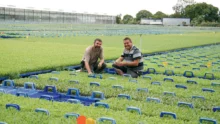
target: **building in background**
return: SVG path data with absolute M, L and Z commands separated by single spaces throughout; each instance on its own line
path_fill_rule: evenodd
M 162 25 L 162 20 L 160 19 L 151 19 L 145 18 L 141 18 L 141 23 L 140 21 L 141 24 L 152 25 Z
M 162 19 L 163 25 L 168 26 L 185 26 L 185 25 L 189 26 L 190 24 L 190 18 L 164 18 Z
M 0 22 L 4 21 L 9 22 L 9 21 L 14 22 L 18 22 L 37 23 L 67 23 L 86 24 L 115 24 L 116 22 L 116 16 L 106 15 L 92 14 L 84 13 L 64 12 L 60 11 L 44 10 L 39 10 L 31 8 L 23 9 L 24 8 L 8 7 L 0 7 Z
M 151 25 L 158 25 L 173 26 L 185 26 L 190 25 L 190 18 L 170 18 L 154 19 L 142 18 L 140 24 Z

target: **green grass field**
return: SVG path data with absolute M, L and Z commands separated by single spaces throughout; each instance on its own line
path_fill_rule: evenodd
M 70 118 L 68 119 L 64 118 L 64 114 L 72 112 L 89 117 L 97 120 L 97 124 L 112 124 L 110 123 L 102 123 L 98 122 L 98 118 L 103 116 L 112 118 L 116 120 L 117 124 L 139 124 L 139 122 L 145 124 L 147 123 L 152 124 L 183 124 L 188 123 L 193 124 L 198 122 L 200 117 L 212 118 L 219 122 L 220 120 L 219 112 L 213 112 L 212 108 L 219 105 L 220 96 L 219 95 L 219 85 L 214 86 L 210 84 L 213 81 L 195 78 L 191 78 L 191 80 L 196 80 L 198 84 L 185 83 L 189 79 L 185 77 L 175 76 L 169 76 L 169 77 L 174 79 L 174 82 L 164 81 L 162 80 L 167 76 L 150 74 L 151 80 L 141 77 L 137 79 L 137 82 L 130 82 L 129 78 L 108 74 L 103 74 L 103 79 L 93 78 L 88 78 L 87 73 L 81 72 L 77 73 L 69 71 L 60 71 L 59 74 L 50 73 L 38 75 L 40 79 L 26 78 L 15 79 L 16 86 L 23 86 L 24 82 L 35 82 L 37 89 L 43 89 L 45 85 L 49 85 L 56 86 L 58 91 L 65 93 L 68 88 L 76 88 L 80 90 L 80 95 L 91 96 L 92 91 L 100 91 L 104 93 L 106 99 L 100 101 L 109 104 L 110 108 L 106 109 L 102 107 L 94 107 L 94 103 L 90 106 L 84 106 L 81 104 L 76 104 L 64 102 L 54 102 L 38 99 L 19 97 L 0 93 L 1 102 L 0 100 L 0 120 L 9 123 L 19 123 L 17 124 L 26 123 L 41 123 L 45 124 L 52 123 L 58 124 L 63 123 L 68 123 L 69 121 L 76 122 L 75 118 Z M 165 111 L 176 113 L 178 119 L 174 119 L 171 117 L 160 118 L 160 112 Z M 21 111 L 19 112 L 13 109 L 5 109 L 5 104 L 12 103 L 20 105 Z M 47 109 L 50 113 L 50 117 L 33 111 L 37 108 L 42 108 Z M 129 112 L 125 110 L 128 106 L 138 107 L 141 111 L 141 116 L 136 112 Z M 162 101 L 159 103 L 145 101 L 149 97 L 159 98 Z M 193 104 L 193 109 L 186 106 L 177 106 L 178 102 L 185 102 Z M 131 100 L 117 98 L 118 94 L 126 94 L 131 96 Z M 203 92 L 201 88 L 210 88 L 216 91 L 214 92 Z M 181 84 L 187 87 L 187 89 L 182 89 L 174 87 L 177 84 Z M 202 96 L 206 99 L 205 100 L 199 99 L 192 99 L 193 95 Z M 174 92 L 176 96 L 168 95 L 164 95 L 164 91 Z M 90 86 L 90 82 L 99 82 L 101 86 Z M 159 81 L 162 85 L 153 85 L 150 83 L 155 81 Z M 52 81 L 48 79 L 51 77 L 57 77 L 59 81 Z M 137 88 L 147 88 L 149 91 L 137 91 Z M 123 87 L 122 89 L 118 88 L 113 88 L 114 85 L 119 85 Z M 68 82 L 71 80 L 76 80 L 80 83 Z M 116 80 L 109 79 L 113 76 Z M 74 73 L 77 75 L 70 75 L 70 73 Z
M 0 76 L 15 76 L 21 73 L 38 70 L 55 68 L 60 67 L 79 64 L 79 63 L 82 58 L 84 51 L 86 47 L 93 44 L 93 40 L 98 36 L 78 36 L 76 37 L 71 37 L 41 38 L 31 37 L 27 38 L 13 39 L 0 39 L 0 54 L 1 52 L 0 61 L 0 66 L 1 70 L 0 72 Z M 170 50 L 180 48 L 189 47 L 207 44 L 211 44 L 220 42 L 220 33 L 215 33 L 206 33 L 178 34 L 146 35 L 142 35 L 142 44 L 141 49 L 143 53 L 150 53 L 154 52 Z M 126 36 L 99 36 L 103 41 L 104 53 L 105 59 L 113 59 L 119 57 L 123 50 L 123 38 Z M 132 35 L 131 37 L 134 43 L 138 47 L 140 47 L 140 35 Z
M 31 82 L 35 83 L 38 90 L 42 90 L 47 85 L 56 86 L 58 92 L 66 93 L 69 88 L 75 88 L 80 90 L 80 96 L 91 97 L 92 91 L 99 91 L 104 93 L 105 99 L 100 101 L 109 104 L 109 109 L 97 107 L 93 104 L 89 106 L 85 106 L 81 104 L 75 104 L 66 102 L 48 101 L 41 99 L 28 98 L 9 95 L 11 89 L 7 92 L 7 86 L 0 85 L 0 123 L 3 122 L 21 124 L 31 123 L 35 124 L 50 124 L 75 123 L 77 118 L 64 118 L 65 113 L 75 113 L 96 119 L 97 124 L 111 124 L 107 122 L 102 123 L 97 120 L 101 117 L 109 117 L 115 119 L 118 124 L 191 124 L 199 123 L 201 117 L 213 119 L 219 122 L 220 120 L 219 111 L 213 112 L 213 108 L 219 106 L 220 97 L 219 93 L 220 79 L 220 56 L 219 51 L 220 45 L 213 45 L 199 48 L 177 51 L 159 55 L 144 57 L 144 68 L 145 72 L 149 68 L 153 68 L 157 71 L 134 79 L 106 73 L 102 74 L 102 79 L 96 78 L 89 78 L 86 72 L 62 71 L 63 67 L 71 65 L 76 65 L 80 63 L 85 50 L 89 45 L 93 45 L 93 40 L 100 37 L 103 41 L 104 55 L 106 59 L 115 59 L 120 56 L 123 50 L 123 39 L 128 35 L 133 41 L 134 45 L 140 48 L 143 53 L 149 53 L 172 50 L 209 44 L 215 44 L 220 43 L 220 35 L 219 28 L 181 27 L 148 26 L 134 25 L 73 25 L 65 24 L 61 25 L 51 24 L 4 24 L 0 26 L 0 30 L 7 29 L 4 35 L 12 35 L 14 33 L 19 36 L 26 37 L 29 33 L 32 35 L 27 38 L 12 38 L 6 39 L 0 38 L 0 77 L 5 76 L 9 76 L 14 80 L 16 88 L 16 93 L 20 92 L 18 87 L 23 87 L 25 82 Z M 38 79 L 30 78 L 19 78 L 15 79 L 19 74 L 32 71 L 44 70 L 51 69 L 58 70 L 57 72 L 38 75 Z M 162 111 L 171 112 L 177 114 L 177 119 L 173 119 L 171 116 L 159 117 Z M 19 112 L 12 108 L 6 109 L 7 103 L 17 104 L 22 108 Z M 49 116 L 35 112 L 35 108 L 42 108 L 46 109 L 50 112 Z M 183 76 L 184 71 L 190 71 L 194 73 L 195 77 L 189 78 Z M 141 111 L 141 115 L 135 111 L 127 111 L 127 107 L 138 107 Z M 118 94 L 128 94 L 132 99 L 119 99 Z M 197 77 L 202 77 L 207 73 L 215 75 L 215 80 L 207 80 L 213 77 L 208 75 L 206 79 Z M 179 106 L 178 102 L 186 102 L 192 105 L 193 109 L 188 106 Z M 146 100 L 151 97 L 160 99 L 159 103 Z M 163 73 L 168 70 L 174 71 L 175 74 L 167 75 Z M 90 82 L 98 82 L 101 86 L 91 86 Z M 173 79 L 173 82 L 163 80 L 166 78 Z M 140 46 L 140 35 L 137 34 L 142 34 L 142 43 Z M 75 99 L 73 91 L 70 98 Z M 197 98 L 192 96 L 201 96 L 205 99 Z M 184 86 L 185 88 L 176 87 L 178 85 Z M 203 91 L 208 88 L 211 92 Z M 111 68 L 111 63 L 106 64 Z M 196 71 L 192 68 L 200 68 Z M 58 80 L 50 80 L 52 77 Z M 188 80 L 196 81 L 190 83 Z M 139 90 L 140 88 L 145 90 Z

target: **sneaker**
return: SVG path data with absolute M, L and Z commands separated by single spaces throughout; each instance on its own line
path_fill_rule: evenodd
M 118 69 L 115 69 L 116 73 L 120 75 L 123 75 L 124 74 L 122 70 Z

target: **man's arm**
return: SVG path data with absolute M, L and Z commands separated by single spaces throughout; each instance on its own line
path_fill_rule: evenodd
M 100 68 L 104 62 L 104 58 L 103 49 L 102 49 L 100 55 L 99 59 L 100 57 L 100 63 L 99 61 L 98 67 Z
M 92 74 L 89 64 L 87 61 L 84 61 L 86 70 L 88 71 L 88 74 Z
M 123 66 L 138 66 L 140 59 L 137 59 L 131 62 L 122 62 Z
M 98 68 L 101 68 L 103 63 L 104 63 L 104 59 L 105 58 L 101 59 L 98 65 Z
M 115 62 L 118 63 L 122 62 L 124 59 L 124 51 L 121 55 Z
M 90 56 L 90 50 L 87 48 L 85 52 L 85 60 L 84 58 L 85 67 L 88 72 L 88 74 L 92 74 L 89 64 Z
M 104 62 L 104 58 L 100 60 L 99 64 L 101 64 L 101 66 Z
M 119 57 L 116 61 L 116 63 L 122 62 L 124 59 L 123 57 Z
M 133 55 L 133 61 L 131 62 L 120 62 L 116 64 L 119 66 L 138 66 L 141 59 L 141 55 L 142 56 L 140 51 L 138 50 L 136 50 Z

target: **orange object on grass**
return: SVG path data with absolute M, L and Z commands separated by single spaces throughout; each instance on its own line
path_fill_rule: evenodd
M 79 116 L 77 119 L 77 124 L 86 124 L 86 117 L 84 116 Z
M 86 119 L 86 124 L 96 124 L 96 121 L 91 118 L 87 118 L 89 119 Z

